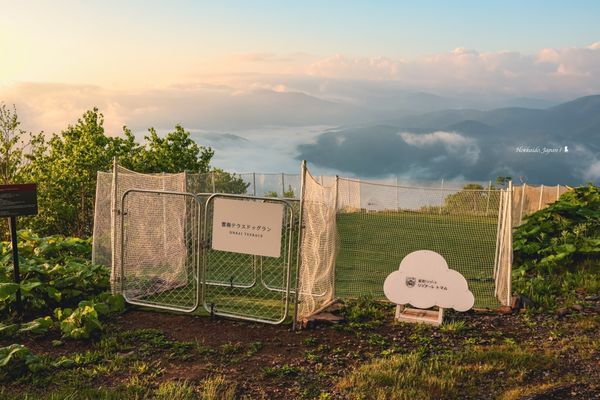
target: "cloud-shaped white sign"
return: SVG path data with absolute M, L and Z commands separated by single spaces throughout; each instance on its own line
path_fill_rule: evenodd
M 458 311 L 466 311 L 474 306 L 474 295 L 469 290 L 466 279 L 458 272 L 449 268 L 444 258 L 438 253 L 427 250 L 420 250 L 408 254 L 402 261 L 398 270 L 391 273 L 384 282 L 384 293 L 389 300 L 397 304 L 410 304 L 415 307 L 424 309 L 436 306 L 444 308 L 452 308 Z

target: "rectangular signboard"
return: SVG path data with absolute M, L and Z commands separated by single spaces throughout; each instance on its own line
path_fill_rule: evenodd
M 11 184 L 7 185 L 0 185 L 0 217 L 7 217 L 33 215 L 37 214 L 37 188 L 36 184 Z
M 231 199 L 216 197 L 214 201 L 212 239 L 212 249 L 217 250 L 256 255 L 274 257 L 280 257 L 281 253 L 282 239 L 281 240 L 284 208 L 284 203 L 263 202 L 255 200 Z

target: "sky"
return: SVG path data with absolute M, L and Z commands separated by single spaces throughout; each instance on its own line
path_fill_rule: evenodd
M 303 127 L 306 137 L 297 134 L 291 142 L 315 141 L 314 127 L 332 127 L 385 120 L 395 116 L 453 108 L 489 109 L 522 104 L 547 106 L 600 92 L 600 2 L 596 1 L 345 1 L 101 1 L 0 1 L 0 101 L 16 105 L 24 128 L 31 131 L 58 132 L 77 120 L 85 110 L 97 106 L 104 115 L 108 135 L 119 135 L 124 124 L 139 133 L 152 126 L 164 132 L 179 123 L 196 132 L 239 133 L 245 130 L 256 135 L 256 129 L 282 127 L 281 132 L 289 132 L 288 127 Z
M 382 58 L 398 61 L 407 61 L 444 54 L 459 48 L 485 53 L 514 52 L 524 55 L 536 54 L 545 49 L 581 48 L 600 42 L 600 3 L 596 1 L 512 1 L 492 2 L 470 1 L 376 1 L 250 1 L 161 1 L 28 1 L 24 2 L 2 1 L 0 17 L 0 82 L 43 82 L 98 85 L 109 88 L 143 88 L 202 81 L 216 82 L 227 74 L 318 73 L 311 65 L 341 55 L 350 58 Z

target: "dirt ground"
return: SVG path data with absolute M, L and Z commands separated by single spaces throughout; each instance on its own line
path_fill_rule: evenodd
M 128 352 L 161 370 L 154 378 L 156 384 L 169 381 L 199 382 L 211 376 L 222 375 L 235 384 L 237 396 L 254 399 L 267 398 L 277 399 L 318 398 L 321 393 L 327 393 L 328 398 L 346 398 L 336 387 L 338 380 L 357 367 L 373 359 L 391 354 L 407 353 L 424 344 L 433 351 L 461 351 L 469 342 L 484 346 L 500 343 L 512 343 L 525 346 L 533 351 L 542 351 L 565 345 L 584 334 L 597 344 L 600 339 L 599 318 L 600 304 L 580 312 L 574 311 L 561 316 L 531 316 L 523 314 L 500 315 L 470 312 L 462 314 L 451 314 L 449 318 L 458 322 L 459 329 L 426 328 L 412 324 L 393 323 L 391 317 L 376 326 L 354 328 L 343 322 L 336 325 L 322 325 L 296 332 L 292 332 L 289 325 L 274 326 L 207 317 L 183 315 L 141 310 L 131 310 L 115 318 L 106 331 L 114 334 L 148 329 L 163 332 L 165 337 L 173 343 L 180 343 L 178 356 L 173 356 L 165 346 L 152 349 L 140 342 Z M 583 383 L 566 383 L 526 398 L 531 399 L 589 399 L 600 398 L 600 354 L 596 344 L 596 353 L 582 359 L 576 352 L 560 352 L 560 373 L 587 377 Z M 19 341 L 37 354 L 57 356 L 79 353 L 98 348 L 98 342 L 67 341 L 58 347 L 51 341 L 59 338 L 51 335 L 41 338 L 30 337 Z M 117 370 L 109 378 L 99 376 L 87 382 L 91 385 L 114 386 L 127 382 L 129 373 Z M 9 393 L 16 394 L 22 391 L 37 390 L 22 382 L 8 387 Z M 543 370 L 530 376 L 531 383 L 548 381 Z M 483 386 L 480 398 L 495 398 Z M 0 339 L 0 345 L 10 344 L 7 340 Z

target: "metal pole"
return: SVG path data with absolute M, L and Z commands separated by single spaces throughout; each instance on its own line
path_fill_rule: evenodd
M 116 285 L 117 281 L 117 256 L 116 252 L 117 248 L 117 244 L 118 230 L 117 225 L 118 203 L 118 181 L 117 177 L 118 171 L 117 158 L 113 157 L 113 169 L 112 192 L 112 204 L 111 227 L 112 231 L 111 256 L 111 290 L 113 295 L 117 293 Z
M 444 180 L 442 177 L 441 182 L 441 188 L 440 193 L 442 197 L 442 200 L 440 204 L 439 213 L 441 216 L 443 204 L 444 192 L 443 194 L 444 184 Z
M 497 289 L 497 275 L 499 267 L 499 256 L 500 250 L 502 229 L 501 228 L 503 221 L 502 221 L 504 202 L 505 201 L 504 196 L 504 189 L 500 189 L 500 198 L 499 205 L 497 222 L 496 243 L 496 247 L 494 263 L 494 278 L 496 279 L 495 286 Z
M 519 221 L 519 225 L 521 225 L 522 221 L 523 211 L 524 205 L 524 201 L 526 184 L 527 183 L 523 182 L 522 189 L 521 201 L 520 208 Z
M 213 194 L 216 193 L 215 178 L 214 174 L 215 172 L 216 171 L 211 171 L 212 188 L 212 192 Z
M 300 196 L 299 225 L 298 242 L 297 259 L 296 278 L 294 298 L 294 313 L 293 317 L 292 330 L 295 331 L 297 327 L 298 308 L 299 294 L 299 288 L 300 276 L 302 260 L 302 239 L 304 230 L 303 225 L 303 215 L 304 195 L 306 175 L 306 160 L 303 160 L 301 166 L 301 179 Z
M 9 226 L 11 234 L 12 251 L 13 261 L 14 280 L 17 285 L 19 285 L 15 294 L 16 298 L 15 306 L 18 318 L 20 319 L 22 316 L 22 304 L 20 284 L 20 278 L 18 248 L 18 242 L 16 224 L 16 217 L 12 215 L 9 219 Z
M 560 197 L 560 185 L 557 185 L 557 194 L 556 201 L 558 201 Z
M 334 223 L 337 224 L 337 220 L 338 198 L 338 188 L 339 176 L 335 174 L 335 195 L 334 202 L 335 206 L 334 211 Z M 332 291 L 332 298 L 335 299 L 336 293 L 336 262 L 335 258 L 337 254 L 337 251 L 334 251 L 334 259 L 332 271 L 332 282 L 333 286 Z M 334 230 L 335 233 L 337 231 L 337 227 L 335 225 Z M 334 246 L 336 245 L 336 241 L 334 241 Z
M 489 181 L 488 192 L 486 208 L 485 216 L 489 215 L 488 214 L 489 208 L 490 197 L 491 193 L 491 184 L 492 186 L 491 180 Z
M 253 172 L 253 194 L 256 198 L 256 174 L 257 173 Z
M 538 211 L 541 210 L 542 200 L 544 188 L 544 187 L 543 183 L 540 187 L 540 191 L 538 207 Z
M 285 186 L 284 177 L 284 173 L 281 173 L 281 177 L 282 191 L 282 198 L 286 197 L 285 196 Z
M 395 192 L 396 196 L 396 211 L 400 210 L 399 209 L 399 195 L 398 190 L 399 192 L 398 185 L 398 178 L 396 174 L 395 178 L 395 182 L 396 188 Z

